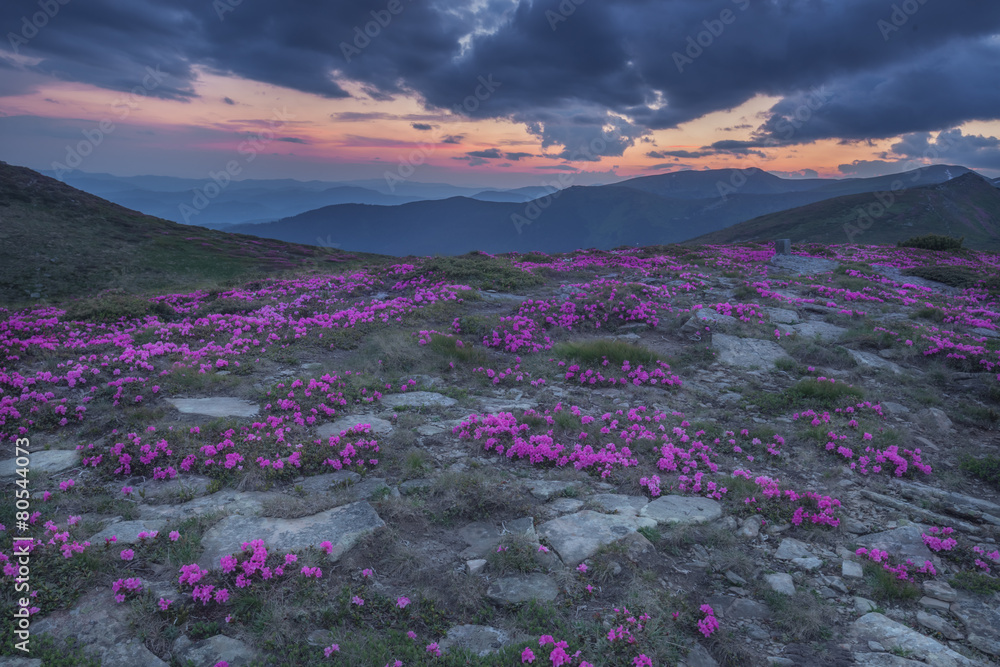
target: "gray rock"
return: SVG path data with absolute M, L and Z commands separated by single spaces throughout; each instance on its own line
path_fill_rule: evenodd
M 721 517 L 722 507 L 716 500 L 695 496 L 687 496 L 667 495 L 658 498 L 644 506 L 638 516 L 653 519 L 659 525 L 676 525 L 699 524 L 715 520 Z
M 610 513 L 637 516 L 642 508 L 646 506 L 650 501 L 644 496 L 632 496 L 620 494 L 597 494 L 590 497 L 589 501 L 599 507 L 604 511 Z
M 916 415 L 918 420 L 928 428 L 939 433 L 945 434 L 953 429 L 953 423 L 944 411 L 938 408 L 931 407 L 920 411 Z
M 797 558 L 806 558 L 812 555 L 806 543 L 793 538 L 783 538 L 775 554 L 775 558 L 782 560 L 791 560 Z
M 160 531 L 168 523 L 164 520 L 149 519 L 151 520 L 124 521 L 112 524 L 89 538 L 89 541 L 96 545 L 103 545 L 104 541 L 112 536 L 116 537 L 115 545 L 134 544 L 139 541 L 138 533 L 145 532 Z
M 12 656 L 7 656 L 3 657 L 0 657 L 0 667 L 44 667 L 41 659 Z
M 926 580 L 923 584 L 923 590 L 926 595 L 932 598 L 946 602 L 955 602 L 958 598 L 958 592 L 944 581 L 934 580 Z
M 545 510 L 549 512 L 549 516 L 571 513 L 579 511 L 585 503 L 581 500 L 573 498 L 558 498 L 544 505 Z
M 796 590 L 791 575 L 784 573 L 773 573 L 764 576 L 765 581 L 771 590 L 782 594 L 791 596 L 795 594 Z
M 149 480 L 140 484 L 136 487 L 139 496 L 143 501 L 188 498 L 194 498 L 204 496 L 212 482 L 210 478 L 199 475 L 185 475 L 169 480 Z
M 788 309 L 767 307 L 769 308 L 763 308 L 768 315 L 771 323 L 789 324 L 789 325 L 798 323 L 800 319 L 798 315 L 795 311 Z
M 967 642 L 985 653 L 995 656 L 1000 656 L 1000 610 L 993 601 L 989 600 L 984 602 L 971 595 L 963 594 L 960 602 L 952 603 L 950 610 L 963 624 L 967 637 Z
M 550 602 L 555 600 L 559 592 L 558 586 L 551 578 L 544 574 L 532 573 L 533 574 L 518 575 L 500 578 L 491 583 L 487 591 L 487 597 L 501 604 L 512 605 L 532 601 Z
M 927 560 L 931 560 L 932 555 L 921 537 L 923 530 L 920 526 L 912 524 L 890 530 L 862 536 L 856 540 L 860 546 L 868 548 L 876 548 L 886 551 L 892 556 L 902 560 L 911 559 L 916 565 L 921 565 Z
M 939 616 L 921 610 L 917 612 L 916 620 L 920 625 L 940 634 L 950 640 L 959 640 L 964 637 L 956 628 Z
M 381 400 L 382 405 L 387 407 L 394 408 L 403 406 L 408 407 L 449 407 L 456 404 L 458 400 L 436 392 L 422 391 L 411 391 L 383 396 Z
M 577 513 L 556 518 L 542 524 L 538 529 L 539 534 L 550 543 L 566 566 L 573 567 L 594 554 L 602 546 L 616 542 L 643 527 L 655 527 L 656 522 L 650 519 L 620 515 L 610 515 L 588 510 L 584 510 Z
M 842 563 L 842 577 L 857 579 L 863 578 L 863 568 L 861 564 L 855 561 L 849 560 L 844 560 Z
M 218 418 L 231 417 L 239 417 L 246 418 L 256 416 L 259 411 L 259 405 L 234 397 L 211 397 L 207 398 L 193 398 L 165 399 L 178 411 L 185 414 L 194 414 Z
M 32 474 L 42 473 L 47 474 L 54 474 L 77 466 L 80 459 L 80 452 L 73 450 L 39 450 L 30 452 L 28 468 Z M 9 478 L 17 475 L 17 457 L 0 461 L 0 478 Z
M 524 486 L 530 491 L 533 496 L 542 500 L 548 500 L 554 496 L 579 487 L 581 483 L 573 481 L 537 480 L 524 482 Z
M 466 572 L 470 575 L 477 575 L 482 573 L 487 564 L 487 560 L 483 559 L 475 559 L 466 561 Z
M 84 594 L 70 610 L 58 610 L 33 623 L 31 629 L 33 637 L 46 633 L 62 641 L 72 637 L 86 654 L 103 659 L 101 664 L 115 667 L 133 667 L 137 665 L 148 665 L 152 667 L 167 667 L 165 663 L 147 650 L 140 642 L 132 637 L 129 620 L 130 605 L 114 603 L 111 588 L 99 588 Z
M 244 667 L 250 664 L 256 657 L 256 653 L 248 646 L 239 640 L 223 635 L 217 635 L 194 643 L 183 635 L 174 642 L 173 652 L 180 662 L 190 661 L 197 665 L 214 665 L 221 661 L 227 662 L 230 667 Z
M 743 520 L 740 524 L 737 534 L 741 537 L 751 539 L 755 539 L 759 534 L 761 526 L 761 519 L 757 516 L 751 516 Z
M 484 657 L 498 651 L 513 640 L 506 631 L 488 626 L 472 625 L 462 625 L 450 628 L 444 638 L 438 642 L 440 650 L 446 653 L 453 649 L 469 651 L 479 657 Z
M 363 537 L 382 528 L 386 525 L 368 502 L 361 501 L 297 519 L 282 519 L 236 516 L 228 516 L 208 530 L 202 538 L 203 553 L 197 562 L 205 569 L 218 567 L 220 557 L 241 551 L 241 543 L 262 538 L 268 546 L 282 550 L 295 551 L 317 546 L 324 541 L 329 541 L 334 547 L 328 558 L 334 561 L 351 548 Z
M 738 619 L 768 620 L 771 616 L 771 610 L 765 605 L 746 598 L 737 598 L 725 609 L 724 614 L 727 618 Z
M 326 493 L 347 487 L 356 484 L 361 481 L 361 475 L 357 472 L 346 470 L 340 470 L 335 472 L 309 476 L 295 485 L 300 488 L 306 493 Z
M 894 362 L 886 360 L 874 354 L 867 352 L 850 349 L 847 349 L 850 356 L 855 359 L 859 366 L 878 370 L 886 370 L 895 374 L 903 374 L 904 372 L 902 368 Z
M 820 258 L 788 254 L 775 254 L 768 262 L 769 267 L 775 272 L 788 273 L 794 275 L 813 275 L 832 271 L 839 266 L 838 262 L 831 260 Z
M 724 334 L 714 334 L 712 338 L 712 345 L 718 352 L 717 362 L 724 365 L 734 366 L 744 368 L 751 368 L 772 369 L 777 359 L 791 359 L 779 345 L 772 341 L 753 338 L 740 338 Z
M 481 410 L 481 414 L 494 414 L 502 412 L 513 412 L 530 409 L 536 407 L 537 403 L 533 401 L 517 399 L 495 398 L 480 398 L 479 401 Z
M 798 568 L 807 571 L 815 571 L 822 567 L 822 560 L 811 555 L 810 557 L 796 558 L 789 561 Z
M 830 342 L 838 340 L 848 329 L 834 325 L 820 320 L 799 323 L 792 327 L 799 336 L 808 339 L 812 339 L 818 337 L 821 342 Z
M 950 603 L 927 596 L 924 596 L 917 602 L 922 606 L 928 609 L 946 613 L 950 611 L 951 603 Z
M 689 651 L 684 660 L 688 667 L 718 667 L 718 663 L 711 655 L 701 644 L 696 642 Z
M 853 600 L 854 600 L 855 611 L 860 614 L 867 614 L 877 609 L 877 604 L 873 601 L 856 595 Z
M 172 505 L 139 506 L 140 519 L 148 519 L 182 520 L 190 517 L 221 512 L 250 516 L 257 515 L 261 512 L 266 502 L 271 501 L 287 500 L 287 494 L 264 492 L 240 492 L 233 490 L 223 490 L 182 504 Z
M 510 534 L 526 537 L 531 542 L 537 542 L 537 537 L 532 516 L 496 524 L 492 522 L 475 522 L 468 524 L 457 531 L 457 535 L 463 539 L 469 546 L 458 555 L 465 560 L 484 558 L 494 552 L 503 535 Z
M 879 403 L 886 414 L 895 416 L 908 414 L 911 412 L 909 408 L 902 404 L 890 401 L 883 401 Z
M 363 424 L 367 424 L 371 427 L 370 433 L 381 435 L 389 434 L 393 429 L 392 424 L 387 420 L 369 415 L 352 415 L 337 419 L 333 422 L 320 425 L 317 429 L 317 436 L 325 442 L 332 436 L 339 436 L 344 432 L 356 426 Z
M 865 653 L 857 652 L 853 654 L 855 660 L 855 664 L 864 667 L 926 667 L 926 663 L 901 657 L 887 652 L 879 652 Z
M 901 647 L 911 652 L 913 656 L 935 667 L 973 667 L 976 663 L 940 643 L 881 614 L 872 612 L 864 615 L 853 623 L 850 629 L 850 634 L 859 641 L 876 641 L 888 648 Z
M 1000 338 L 1000 333 L 995 330 L 982 327 L 975 327 L 970 330 L 970 333 L 980 336 L 988 338 Z

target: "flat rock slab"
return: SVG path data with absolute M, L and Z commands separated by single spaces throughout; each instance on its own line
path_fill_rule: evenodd
M 559 592 L 557 584 L 547 575 L 537 573 L 499 578 L 494 581 L 487 590 L 487 597 L 501 604 L 514 605 L 532 601 L 550 602 L 555 600 Z
M 217 635 L 197 642 L 192 641 L 183 635 L 173 644 L 173 653 L 182 664 L 192 663 L 196 665 L 215 665 L 223 661 L 231 667 L 245 667 L 253 662 L 256 657 L 256 652 L 241 641 L 224 635 Z
M 40 450 L 30 452 L 28 469 L 30 474 L 44 473 L 53 474 L 75 467 L 80 459 L 80 452 L 73 450 Z M 18 473 L 17 458 L 0 461 L 0 478 L 15 477 Z
M 299 482 L 295 486 L 301 488 L 303 492 L 310 493 L 326 493 L 336 491 L 357 483 L 361 481 L 361 475 L 356 472 L 347 470 L 340 470 L 336 472 L 310 476 Z
M 220 418 L 221 417 L 252 417 L 258 414 L 259 410 L 258 405 L 245 400 L 233 397 L 212 397 L 208 398 L 165 399 L 176 409 L 185 414 L 194 414 Z
M 860 366 L 880 370 L 887 370 L 895 374 L 903 374 L 903 369 L 895 363 L 884 359 L 872 353 L 857 350 L 847 349 L 847 351 L 850 355 Z
M 533 496 L 542 500 L 546 500 L 580 486 L 580 482 L 570 481 L 538 480 L 524 482 L 524 486 L 530 491 Z
M 139 541 L 138 533 L 160 531 L 168 523 L 163 519 L 148 519 L 146 520 L 124 521 L 112 524 L 88 539 L 96 546 L 103 545 L 104 541 L 112 536 L 116 537 L 115 544 L 134 544 Z
M 498 651 L 513 640 L 508 632 L 490 626 L 472 625 L 462 625 L 450 628 L 444 638 L 438 642 L 440 649 L 446 653 L 453 649 L 464 650 L 472 653 L 479 657 L 484 657 Z
M 602 546 L 616 542 L 643 527 L 655 527 L 655 520 L 621 515 L 610 515 L 588 510 L 578 512 L 547 521 L 538 527 L 538 533 L 551 544 L 565 565 L 573 567 L 594 554 Z
M 32 637 L 46 633 L 63 641 L 72 637 L 84 653 L 100 658 L 102 667 L 133 667 L 137 665 L 152 667 L 167 667 L 167 664 L 146 649 L 140 641 L 133 638 L 129 623 L 130 605 L 114 603 L 112 589 L 105 587 L 87 593 L 79 599 L 72 609 L 56 611 L 31 625 Z
M 659 525 L 681 525 L 706 523 L 720 518 L 722 514 L 722 507 L 716 500 L 695 496 L 686 496 L 668 495 L 659 497 L 643 507 L 639 513 L 641 517 L 653 519 Z
M 634 516 L 638 516 L 639 512 L 649 503 L 649 499 L 644 496 L 632 496 L 620 494 L 596 494 L 587 499 L 592 503 L 600 507 L 604 512 Z
M 220 557 L 241 551 L 241 543 L 262 538 L 267 546 L 287 551 L 295 551 L 317 546 L 324 541 L 330 541 L 334 547 L 328 559 L 335 561 L 344 553 L 350 549 L 363 537 L 384 527 L 385 523 L 367 501 L 361 501 L 304 517 L 293 519 L 283 519 L 240 516 L 228 516 L 206 532 L 202 539 L 203 554 L 197 562 L 204 568 L 217 568 Z
M 921 565 L 926 561 L 932 559 L 932 554 L 923 541 L 922 536 L 923 529 L 915 524 L 859 537 L 856 541 L 859 546 L 887 551 L 894 558 L 903 560 L 910 559 L 917 565 Z
M 339 436 L 344 432 L 360 424 L 366 424 L 370 426 L 370 433 L 381 435 L 390 433 L 393 429 L 392 424 L 387 420 L 369 415 L 352 415 L 338 419 L 333 422 L 320 425 L 317 429 L 317 435 L 324 441 L 328 440 L 331 436 Z
M 784 324 L 796 324 L 801 320 L 795 311 L 789 309 L 768 307 L 763 310 L 768 314 L 770 322 Z
M 846 328 L 833 325 L 823 321 L 811 321 L 798 324 L 792 326 L 792 329 L 800 336 L 808 339 L 812 339 L 818 336 L 819 340 L 823 342 L 830 342 L 838 340 L 843 334 L 847 332 Z
M 492 398 L 480 398 L 479 401 L 481 410 L 481 414 L 496 414 L 502 412 L 517 412 L 537 407 L 537 403 L 530 401 L 518 399 Z
M 807 543 L 793 538 L 784 538 L 775 553 L 775 558 L 783 560 L 791 560 L 799 558 L 809 558 L 812 554 Z
M 765 575 L 764 579 L 771 590 L 778 593 L 790 596 L 794 595 L 796 591 L 792 577 L 786 573 L 774 573 Z
M 458 400 L 436 392 L 419 391 L 387 395 L 382 397 L 381 402 L 383 406 L 394 408 L 399 407 L 449 407 L 456 404 Z
M 778 344 L 772 341 L 753 338 L 741 338 L 724 334 L 714 333 L 712 337 L 712 345 L 718 352 L 717 362 L 724 365 L 746 368 L 758 367 L 764 369 L 772 369 L 776 360 L 784 358 L 791 359 Z
M 521 536 L 532 542 L 537 542 L 537 535 L 535 530 L 533 517 L 526 517 L 516 520 L 495 524 L 491 522 L 476 522 L 468 524 L 457 531 L 457 535 L 465 541 L 469 546 L 458 555 L 463 560 L 483 558 L 494 552 L 502 537 L 506 534 Z
M 994 605 L 987 604 L 972 595 L 962 593 L 957 603 L 951 605 L 950 610 L 962 623 L 967 636 L 968 643 L 983 652 L 994 656 L 1000 656 L 1000 610 Z
M 899 647 L 909 651 L 911 655 L 935 667 L 973 667 L 976 663 L 936 641 L 918 632 L 879 613 L 871 612 L 863 616 L 853 623 L 850 630 L 851 635 L 863 643 L 874 640 L 888 649 Z
M 826 259 L 796 255 L 782 255 L 776 254 L 769 260 L 769 264 L 777 271 L 797 275 L 811 275 L 833 271 L 839 266 L 838 262 Z
M 136 487 L 140 493 L 139 497 L 144 500 L 150 500 L 192 498 L 204 496 L 207 492 L 212 480 L 207 477 L 199 475 L 184 475 L 170 480 L 160 480 L 150 479 L 140 484 Z
M 233 490 L 224 490 L 180 504 L 170 505 L 139 505 L 140 518 L 144 520 L 154 519 L 177 520 L 218 512 L 230 514 L 251 515 L 259 515 L 268 500 L 286 501 L 288 496 L 280 493 L 262 492 L 240 492 Z

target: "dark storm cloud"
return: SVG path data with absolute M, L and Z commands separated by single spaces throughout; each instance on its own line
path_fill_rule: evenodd
M 433 129 L 434 127 L 433 125 L 425 123 L 415 123 L 410 124 L 415 129 L 421 131 L 428 131 Z
M 149 94 L 172 99 L 190 99 L 199 68 L 296 89 L 329 98 L 347 98 L 346 82 L 356 82 L 368 97 L 383 100 L 414 93 L 442 117 L 505 118 L 521 123 L 564 160 L 584 161 L 620 154 L 654 129 L 670 128 L 713 112 L 733 108 L 760 94 L 780 98 L 747 143 L 715 146 L 711 150 L 736 153 L 826 139 L 868 140 L 952 128 L 972 119 L 997 119 L 1000 106 L 1000 3 L 977 0 L 898 0 L 610 0 L 598 2 L 491 0 L 480 3 L 446 0 L 429 3 L 401 0 L 392 14 L 388 2 L 359 3 L 343 0 L 319 4 L 306 0 L 243 2 L 222 13 L 205 0 L 91 0 L 66 4 L 35 37 L 16 47 L 23 56 L 40 59 L 22 67 L 119 91 L 132 90 L 153 67 L 163 78 Z M 17 32 L 23 16 L 38 10 L 35 0 L 18 0 L 0 8 L 0 25 Z
M 466 155 L 474 158 L 493 159 L 499 159 L 503 157 L 499 149 L 495 148 L 467 152 Z
M 716 154 L 712 151 L 708 150 L 691 151 L 683 150 L 671 150 L 669 151 L 649 151 L 644 155 L 656 159 L 665 159 L 669 157 L 678 158 L 698 158 Z
M 524 158 L 529 157 L 533 157 L 534 154 L 526 152 L 508 152 L 504 154 L 504 158 L 508 160 L 514 161 L 518 161 Z

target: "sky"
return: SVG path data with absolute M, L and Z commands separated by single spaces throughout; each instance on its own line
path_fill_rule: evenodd
M 788 177 L 856 177 L 898 172 L 930 163 L 958 164 L 1000 177 L 1000 1 L 976 0 L 360 0 L 4 0 L 0 19 L 0 160 L 37 169 L 201 178 L 228 169 L 235 178 L 287 178 L 334 181 L 379 178 L 501 187 L 612 182 L 633 176 L 687 169 L 758 167 Z

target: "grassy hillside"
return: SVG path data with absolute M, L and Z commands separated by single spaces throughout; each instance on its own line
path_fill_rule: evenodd
M 869 193 L 838 197 L 798 208 L 766 215 L 692 239 L 691 244 L 757 241 L 779 238 L 790 238 L 795 242 L 832 243 L 858 242 L 866 244 L 892 244 L 910 237 L 931 234 L 965 237 L 965 247 L 983 250 L 1000 250 L 1000 190 L 978 175 L 968 173 L 948 182 L 882 194 L 880 199 Z
M 292 244 L 182 225 L 134 212 L 30 170 L 0 162 L 0 304 L 9 306 L 42 299 L 62 298 L 94 293 L 111 287 L 132 291 L 199 286 L 260 273 L 274 273 L 289 269 L 327 266 L 357 258 L 338 250 Z

